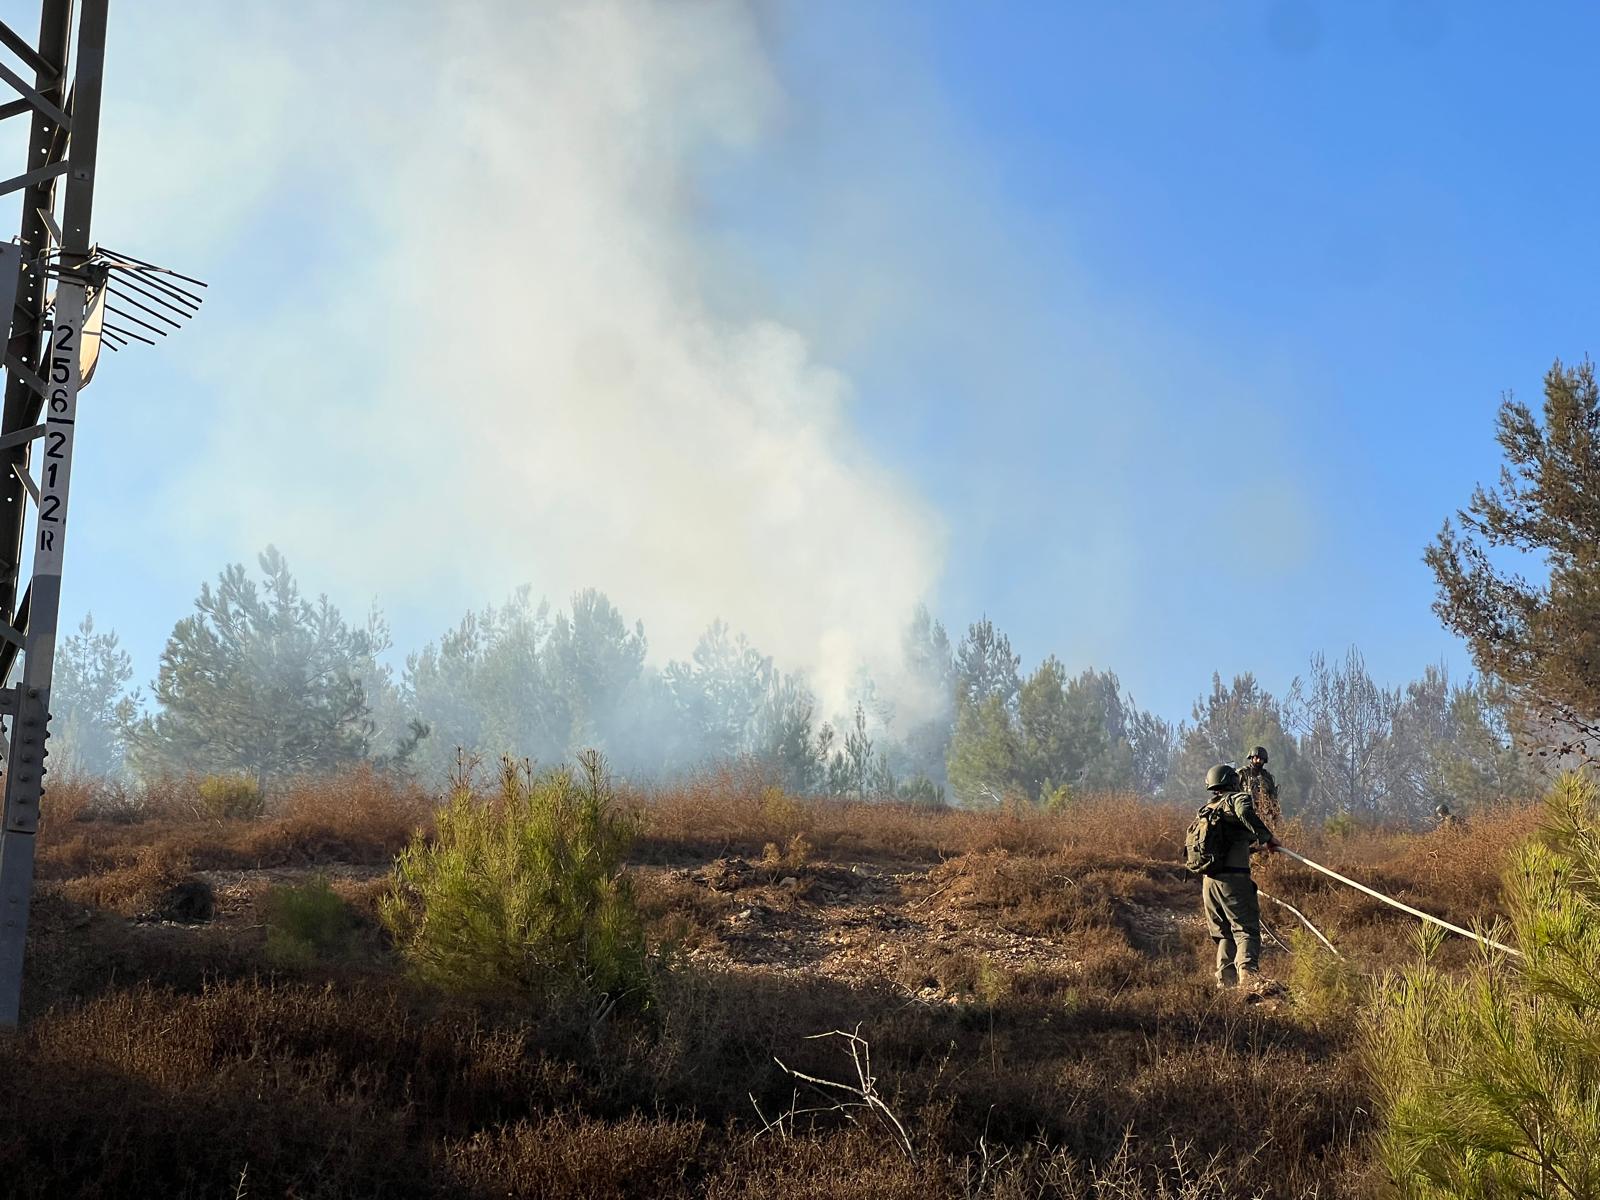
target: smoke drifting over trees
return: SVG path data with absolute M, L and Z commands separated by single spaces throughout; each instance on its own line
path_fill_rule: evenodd
M 654 648 L 690 665 L 706 621 L 720 612 L 786 669 L 803 663 L 828 708 L 850 712 L 852 672 L 864 661 L 887 683 L 906 616 L 939 579 L 943 538 L 940 514 L 860 436 L 853 382 L 815 351 L 807 332 L 756 301 L 730 303 L 718 238 L 703 227 L 703 176 L 708 161 L 741 157 L 785 135 L 785 99 L 762 8 L 730 0 L 688 6 L 615 0 L 386 7 L 382 22 L 342 5 L 318 10 L 318 37 L 305 38 L 305 13 L 270 3 L 210 12 L 154 0 L 166 15 L 142 20 L 157 52 L 168 29 L 183 27 L 198 63 L 229 62 L 229 72 L 200 70 L 176 126 L 199 188 L 300 212 L 308 189 L 334 205 L 328 228 L 361 228 L 356 253 L 318 243 L 318 285 L 296 288 L 293 304 L 249 322 L 217 347 L 217 425 L 175 489 L 230 497 L 196 516 L 190 530 L 253 548 L 278 538 L 336 595 L 428 596 L 447 615 L 530 580 L 554 600 L 595 584 L 623 611 L 648 614 Z M 169 161 L 173 147 L 149 145 L 147 120 L 108 138 L 141 230 L 170 228 L 174 206 L 142 161 Z M 317 357 L 318 387 L 294 388 L 231 368 L 273 343 L 320 348 L 332 331 L 339 351 Z M 527 745 L 565 745 L 565 727 L 589 721 L 606 734 L 639 704 L 603 690 L 568 697 L 593 708 L 539 715 L 553 727 L 524 731 Z M 311 422 L 340 447 L 341 469 L 298 474 L 291 489 L 251 468 L 267 458 L 293 461 Z M 483 262 L 475 253 L 418 255 L 447 229 L 492 230 L 496 302 L 439 304 L 483 290 Z M 440 402 L 471 413 L 471 437 L 440 436 Z M 544 682 L 565 667 L 553 612 Z M 261 75 L 247 102 L 231 74 L 246 68 Z M 234 222 L 249 230 L 259 218 L 248 205 Z M 150 105 L 170 103 L 169 89 L 151 89 Z
M 354 626 L 325 598 L 306 599 L 282 556 L 270 548 L 259 557 L 260 581 L 236 563 L 200 589 L 194 612 L 174 626 L 146 710 L 115 634 L 96 633 L 91 619 L 64 644 L 54 705 L 63 722 L 58 757 L 68 769 L 103 773 L 244 772 L 265 782 L 367 760 L 441 780 L 462 752 L 560 762 L 593 748 L 635 780 L 668 778 L 731 759 L 757 764 L 791 792 L 937 803 L 1059 805 L 1089 791 L 1130 790 L 1152 796 L 1189 796 L 1214 762 L 1241 761 L 1252 745 L 1268 746 L 1290 815 L 1422 820 L 1441 799 L 1464 808 L 1535 788 L 1524 728 L 1504 690 L 1480 678 L 1457 683 L 1435 666 L 1401 689 L 1377 685 L 1355 648 L 1336 661 L 1317 654 L 1280 700 L 1247 673 L 1211 684 L 1178 726 L 1140 708 L 1111 670 L 1070 671 L 1052 654 L 1027 673 L 1006 635 L 984 616 L 955 642 L 924 607 L 910 613 L 892 663 L 893 693 L 862 669 L 842 712 L 824 710 L 805 675 L 783 671 L 743 634 L 713 619 L 686 659 L 652 665 L 645 627 L 591 588 L 557 611 L 526 588 L 463 619 L 394 669 L 383 662 L 389 639 L 381 615 Z
M 334 770 L 368 756 L 372 742 L 368 689 L 382 683 L 375 656 L 385 647 L 380 627 L 353 630 L 324 596 L 315 602 L 304 599 L 282 556 L 271 547 L 259 557 L 263 580 L 259 586 L 239 563 L 225 568 L 215 586 L 203 584 L 194 614 L 179 621 L 169 639 L 153 689 L 156 711 L 128 727 L 135 765 L 143 772 L 240 771 L 263 781 L 272 777 Z

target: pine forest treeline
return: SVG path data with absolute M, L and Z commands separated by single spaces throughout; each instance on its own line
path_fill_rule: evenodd
M 1248 673 L 1214 679 L 1177 726 L 1139 707 L 1112 671 L 1071 671 L 1052 655 L 1026 672 L 1004 633 L 983 617 L 954 642 L 925 609 L 908 620 L 901 647 L 900 697 L 889 697 L 862 674 L 847 712 L 824 715 L 804 677 L 784 671 L 721 620 L 710 624 L 687 659 L 651 665 L 646 632 L 597 591 L 582 591 L 560 612 L 533 600 L 527 589 L 476 613 L 391 668 L 389 634 L 379 615 L 354 625 L 324 598 L 304 597 L 282 555 L 269 548 L 254 575 L 238 564 L 228 566 L 172 631 L 148 696 L 132 689 L 132 660 L 90 617 L 60 645 L 55 698 L 57 761 L 62 767 L 103 774 L 242 773 L 264 782 L 364 761 L 442 779 L 462 751 L 557 762 L 597 748 L 622 776 L 663 779 L 728 759 L 760 763 L 783 786 L 799 793 L 983 805 L 1013 802 L 1055 806 L 1085 792 L 1112 790 L 1187 797 L 1212 762 L 1240 760 L 1252 744 L 1266 745 L 1291 808 L 1307 816 L 1419 819 L 1441 800 L 1464 807 L 1536 789 L 1536 771 L 1502 692 L 1484 679 L 1455 680 L 1435 666 L 1401 689 L 1375 684 L 1355 649 L 1332 661 L 1318 655 L 1282 698 L 1271 695 Z
M 1435 613 L 1469 647 L 1480 674 L 1456 680 L 1440 665 L 1393 689 L 1373 680 L 1358 649 L 1313 658 L 1281 697 L 1269 693 L 1247 669 L 1216 674 L 1178 725 L 1140 708 L 1111 671 L 1073 671 L 1052 654 L 1026 671 L 1005 634 L 984 616 L 955 640 L 925 609 L 909 616 L 891 689 L 861 673 L 844 712 L 822 712 L 812 688 L 720 620 L 710 624 L 687 659 L 652 665 L 645 629 L 591 589 L 557 612 L 525 591 L 474 614 L 393 668 L 381 615 L 353 625 L 324 597 L 306 598 L 276 549 L 259 556 L 259 578 L 237 563 L 201 589 L 193 612 L 175 625 L 148 696 L 131 688 L 133 669 L 116 636 L 86 620 L 59 645 L 53 706 L 57 763 L 98 774 L 242 773 L 259 782 L 361 762 L 441 778 L 463 752 L 558 762 L 595 748 L 624 776 L 661 779 L 726 760 L 752 761 L 793 792 L 936 803 L 1061 805 L 1082 792 L 1127 789 L 1151 796 L 1190 797 L 1209 766 L 1266 746 L 1288 811 L 1313 819 L 1422 820 L 1441 802 L 1459 811 L 1501 798 L 1531 797 L 1561 768 L 1594 769 L 1600 755 L 1600 390 L 1592 364 L 1554 363 L 1538 410 L 1507 395 L 1495 431 L 1505 460 L 1497 485 L 1479 487 L 1424 553 L 1438 588 Z

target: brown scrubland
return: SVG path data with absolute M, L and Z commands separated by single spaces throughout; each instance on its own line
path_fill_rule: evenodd
M 1056 812 L 964 810 L 796 799 L 731 768 L 671 788 L 627 794 L 640 820 L 628 868 L 655 954 L 652 1001 L 632 1009 L 572 997 L 455 996 L 412 982 L 376 916 L 394 858 L 439 802 L 419 786 L 369 771 L 288 787 L 253 818 L 213 814 L 188 780 L 130 793 L 97 781 L 58 781 L 46 798 L 21 1035 L 1 1043 L 0 1161 L 7 1195 L 49 1197 L 917 1197 L 1361 1197 L 1381 1192 L 1371 1153 L 1373 1092 L 1361 1066 L 1358 977 L 1414 959 L 1416 922 L 1279 857 L 1257 872 L 1264 891 L 1303 910 L 1345 954 L 1342 963 L 1312 946 L 1287 910 L 1267 902 L 1268 973 L 1289 983 L 1288 995 L 1254 1002 L 1213 989 L 1196 882 L 1177 862 L 1190 809 L 1124 796 L 1088 797 Z M 1494 920 L 1504 856 L 1536 827 L 1536 809 L 1513 806 L 1474 815 L 1469 831 L 1283 829 L 1285 844 L 1462 925 Z M 870 1088 L 841 1036 L 854 1033 L 870 1053 Z M 1458 941 L 1438 961 L 1466 963 L 1473 949 Z

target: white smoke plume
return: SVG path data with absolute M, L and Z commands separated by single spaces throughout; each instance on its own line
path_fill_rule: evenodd
M 758 13 L 743 3 L 624 0 L 339 5 L 248 0 L 210 8 L 158 1 L 120 9 L 113 26 L 100 211 L 138 234 L 128 245 L 208 270 L 215 292 L 200 350 L 191 352 L 215 410 L 197 419 L 205 438 L 153 510 L 179 536 L 241 558 L 275 541 L 310 586 L 430 616 L 436 629 L 526 580 L 557 604 L 580 586 L 597 586 L 648 629 L 654 658 L 686 654 L 711 617 L 722 616 L 785 666 L 807 668 L 828 712 L 839 711 L 859 665 L 892 685 L 903 625 L 939 576 L 942 530 L 928 506 L 866 451 L 853 430 L 850 382 L 811 355 L 803 330 L 711 304 L 698 167 L 758 148 L 786 119 Z M 229 295 L 230 271 L 264 252 L 282 264 L 277 292 Z M 180 83 L 132 65 L 180 59 L 198 66 Z

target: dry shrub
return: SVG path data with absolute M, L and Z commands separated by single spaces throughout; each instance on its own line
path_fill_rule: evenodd
M 167 846 L 156 845 L 141 848 L 129 863 L 100 873 L 73 880 L 63 887 L 63 894 L 72 901 L 113 912 L 129 919 L 158 913 L 164 900 L 182 885 L 193 880 L 190 861 L 186 855 Z
M 68 879 L 123 869 L 132 865 L 148 854 L 171 859 L 191 857 L 191 851 L 204 845 L 215 845 L 222 832 L 213 829 L 211 838 L 191 825 L 173 826 L 162 823 L 112 824 L 101 822 L 87 822 L 64 826 L 41 826 L 36 853 L 36 871 L 42 879 Z
M 121 1074 L 134 1084 L 152 1084 L 171 1089 L 195 1088 L 240 1071 L 272 1087 L 298 1087 L 297 1074 L 339 1088 L 341 1079 L 401 1112 L 412 1106 L 448 1121 L 490 1122 L 500 1114 L 596 1098 L 580 1087 L 568 1069 L 541 1062 L 532 1054 L 528 1030 L 495 1026 L 470 1009 L 418 1007 L 391 988 L 334 987 L 247 980 L 208 985 L 191 996 L 144 984 L 41 1019 L 30 1030 L 40 1056 L 66 1058 Z M 221 1136 L 222 1131 L 199 1124 L 192 1129 L 194 1139 Z
M 69 772 L 60 773 L 53 772 L 47 777 L 40 803 L 40 826 L 77 822 L 89 820 L 93 812 L 99 781 L 95 776 Z
M 955 1164 L 942 1156 L 913 1163 L 888 1147 L 876 1129 L 850 1128 L 783 1140 L 776 1135 L 731 1146 L 704 1187 L 704 1200 L 927 1200 L 931 1197 L 961 1195 Z
M 369 862 L 391 858 L 405 848 L 414 832 L 429 829 L 438 804 L 436 798 L 416 781 L 361 765 L 329 778 L 297 780 L 289 785 L 274 808 L 287 835 L 322 859 Z
M 416 784 L 363 767 L 328 779 L 296 781 L 278 798 L 263 819 L 202 820 L 194 780 L 160 779 L 143 791 L 138 821 L 59 821 L 42 823 L 37 864 L 42 878 L 68 879 L 128 867 L 147 849 L 168 857 L 187 856 L 197 870 L 224 870 L 343 863 L 368 866 L 389 865 L 415 832 L 431 829 L 434 799 Z M 102 796 L 126 795 L 113 788 L 97 793 Z
M 1477 813 L 1465 827 L 1442 828 L 1401 843 L 1401 853 L 1384 865 L 1391 873 L 1413 881 L 1418 893 L 1459 904 L 1456 910 L 1473 917 L 1485 917 L 1503 912 L 1501 877 L 1518 847 L 1536 833 L 1540 818 L 1539 805 L 1509 805 Z
M 1308 857 L 1392 897 L 1465 927 L 1490 924 L 1506 913 L 1500 879 L 1518 847 L 1537 830 L 1540 812 L 1538 806 L 1504 805 L 1476 813 L 1466 827 L 1421 832 L 1361 828 L 1344 839 L 1309 836 L 1297 842 L 1284 841 Z M 1409 933 L 1417 920 L 1281 855 L 1257 863 L 1257 874 L 1265 890 L 1298 906 L 1344 950 L 1370 968 L 1397 964 L 1410 951 Z M 1447 962 L 1471 955 L 1467 939 L 1452 939 L 1445 952 Z
M 117 995 L 31 1026 L 29 1042 L 0 1045 L 5 1073 L 25 1090 L 28 1100 L 2 1102 L 9 1194 L 18 1197 L 156 1195 L 172 1198 L 247 1194 L 316 1197 L 426 1194 L 416 1184 L 427 1176 L 428 1160 L 408 1139 L 410 1106 L 392 1089 L 374 1081 L 370 1062 L 353 1070 L 333 1054 L 319 1054 L 316 993 L 295 993 L 275 1029 L 251 1020 L 262 993 L 248 987 L 191 1000 L 145 991 Z M 291 1020 L 300 1022 L 299 1043 L 282 1040 Z
M 199 778 L 192 774 L 169 773 L 142 777 L 138 789 L 140 801 L 139 812 L 142 819 L 160 821 L 191 821 L 200 809 L 197 790 Z
M 128 822 L 144 819 L 144 800 L 140 789 L 122 780 L 84 773 L 69 771 L 61 773 L 52 772 L 47 779 L 41 802 L 41 827 L 93 822 Z
M 1181 862 L 1182 837 L 1191 814 L 1181 806 L 1155 803 L 1129 793 L 1088 794 L 1050 812 L 1020 807 L 984 811 L 956 810 L 941 815 L 945 826 L 938 846 L 944 854 L 1002 850 L 1017 854 L 1046 854 L 1077 851 L 1099 860 L 1165 864 Z
M 1347 837 L 1330 837 L 1316 832 L 1302 833 L 1296 840 L 1286 835 L 1283 841 L 1314 859 L 1354 876 L 1363 868 L 1381 868 L 1406 877 L 1414 887 L 1439 894 L 1465 896 L 1473 902 L 1498 899 L 1500 874 L 1515 849 L 1537 831 L 1541 812 L 1539 804 L 1511 803 L 1483 808 L 1461 826 L 1423 831 L 1362 827 Z
M 1157 986 L 1171 977 L 1172 966 L 1153 961 L 1130 944 L 1125 937 L 1111 930 L 1091 930 L 1081 938 L 1078 950 L 1080 956 L 1079 977 L 1086 985 L 1103 989 L 1116 995 L 1135 982 L 1147 986 Z
M 687 1193 L 689 1181 L 700 1173 L 699 1159 L 708 1134 L 703 1122 L 633 1116 L 612 1123 L 575 1113 L 563 1113 L 553 1117 L 504 1125 L 444 1147 L 444 1163 L 459 1185 L 481 1194 L 543 1200 L 547 1197 L 584 1197 L 596 1200 L 649 1200 L 666 1195 Z
M 1058 857 L 1017 856 L 1001 850 L 969 853 L 940 865 L 929 873 L 929 887 L 944 893 L 937 898 L 946 907 L 982 912 L 1001 927 L 1032 934 L 1060 934 L 1114 923 L 1115 915 L 1108 897 L 1098 891 L 1088 892 L 1077 886 Z
M 1071 806 L 1063 816 L 1074 827 L 1065 844 L 1083 846 L 1113 857 L 1122 857 L 1161 863 L 1181 864 L 1183 857 L 1183 837 L 1193 815 L 1193 808 L 1180 804 L 1156 803 L 1132 793 L 1115 793 L 1104 795 L 1091 795 Z
M 1036 1146 L 996 1163 L 990 1155 L 976 1154 L 968 1163 L 966 1195 L 991 1197 L 995 1200 L 1031 1200 L 1042 1196 L 1081 1197 L 1087 1200 L 1234 1200 L 1239 1194 L 1233 1186 L 1231 1173 L 1223 1155 L 1171 1142 L 1161 1148 L 1167 1156 L 1166 1162 L 1152 1165 L 1129 1137 L 1114 1157 L 1104 1163 L 1082 1162 L 1069 1153 Z M 1313 1183 L 1292 1192 L 1297 1200 L 1311 1200 L 1332 1194 Z
M 807 978 L 684 972 L 667 982 L 652 1020 L 618 1018 L 604 1027 L 527 1009 L 499 1020 L 479 1009 L 434 1008 L 386 982 L 336 989 L 234 982 L 187 996 L 141 987 L 37 1020 L 25 1055 L 0 1044 L 0 1066 L 18 1085 L 0 1105 L 1 1149 L 26 1194 L 230 1196 L 247 1159 L 252 1194 L 313 1196 L 382 1195 L 700 1196 L 1097 1196 L 1200 1195 L 1295 1197 L 1319 1177 L 1339 1196 L 1363 1102 L 1338 1043 L 1309 1036 L 1293 1023 L 1222 1007 L 1199 981 L 1081 985 L 1075 998 L 1018 981 L 980 1010 L 906 1005 L 902 996 Z M 910 1130 L 919 1157 L 912 1164 L 875 1127 L 852 1127 L 837 1113 L 799 1120 L 791 1137 L 760 1133 L 750 1097 L 771 1117 L 795 1103 L 794 1080 L 775 1067 L 774 1056 L 820 1078 L 839 1078 L 837 1056 L 805 1035 L 859 1023 L 871 1043 L 879 1089 Z M 1215 1154 L 1215 1192 L 1180 1190 L 1172 1147 L 1193 1144 Z M 1097 1179 L 1114 1180 L 1122 1191 L 1094 1190 Z

